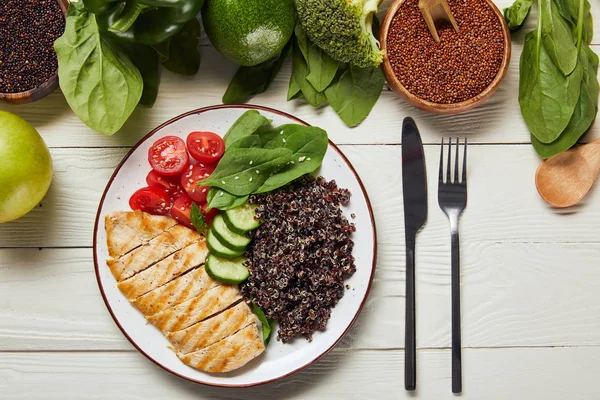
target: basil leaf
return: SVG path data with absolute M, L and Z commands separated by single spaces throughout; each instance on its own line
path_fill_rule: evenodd
M 208 208 L 209 210 L 214 208 L 222 210 L 226 210 L 234 208 L 245 203 L 248 199 L 248 195 L 244 196 L 236 196 L 223 190 L 216 188 L 212 187 L 209 191 L 207 197 Z
M 255 193 L 263 193 L 271 191 L 283 186 L 302 176 L 313 172 L 318 169 L 322 162 L 328 147 L 328 142 L 327 133 L 323 130 L 317 127 L 305 126 L 294 124 L 289 124 L 278 127 L 274 138 L 265 144 L 265 148 L 284 148 L 292 151 L 292 157 L 288 165 L 271 176 L 266 181 Z
M 202 212 L 196 204 L 192 202 L 190 213 L 190 218 L 191 222 L 194 226 L 198 232 L 206 236 L 209 228 L 205 220 Z
M 59 63 L 58 71 L 60 87 L 69 105 L 76 115 L 89 127 L 103 134 L 112 135 L 120 129 L 132 113 L 141 98 L 143 87 L 143 81 L 140 72 L 122 50 L 101 36 L 95 17 L 87 11 L 81 2 L 70 3 L 64 34 L 56 40 L 54 45 Z
M 165 46 L 168 46 L 168 57 L 162 61 L 162 65 L 167 69 L 178 74 L 189 76 L 195 75 L 198 71 L 200 66 L 200 23 L 196 18 L 193 18 L 184 25 L 183 29 L 168 40 L 168 44 L 157 50 L 160 54 L 165 53 Z
M 235 121 L 223 138 L 227 148 L 236 141 L 244 137 L 252 135 L 255 132 L 262 127 L 271 124 L 271 120 L 265 117 L 255 110 L 247 111 Z
M 290 150 L 281 148 L 275 149 L 249 148 L 250 149 L 238 148 L 227 150 L 214 171 L 207 179 L 200 181 L 199 185 L 204 186 L 218 187 L 236 196 L 243 196 L 252 193 L 262 186 L 270 175 L 284 166 L 291 160 L 292 154 Z
M 270 320 L 266 318 L 266 316 L 262 310 L 253 302 L 251 302 L 252 309 L 254 313 L 257 317 L 261 323 L 263 340 L 264 344 L 267 345 L 270 340 L 271 334 L 274 330 L 274 320 Z
M 536 30 L 527 34 L 520 62 L 519 102 L 524 119 L 530 131 L 540 142 L 551 143 L 558 138 L 569 122 L 579 99 L 580 87 L 583 72 L 579 63 L 569 76 L 565 77 L 552 61 L 541 41 L 541 35 L 540 26 Z
M 516 0 L 512 5 L 504 10 L 504 16 L 508 26 L 511 31 L 515 31 L 521 28 L 525 20 L 529 13 L 533 3 L 533 0 Z
M 305 79 L 319 92 L 323 92 L 331 83 L 335 77 L 340 64 L 340 62 L 333 59 L 313 43 L 310 43 L 308 47 L 308 58 L 306 59 L 309 72 Z
M 593 62 L 589 56 L 589 52 L 595 55 L 587 45 L 583 45 L 580 51 L 579 60 L 583 69 L 583 78 L 581 82 L 581 88 L 580 97 L 572 117 L 567 126 L 558 139 L 549 144 L 545 144 L 539 141 L 535 136 L 531 136 L 533 146 L 541 157 L 547 158 L 567 150 L 577 143 L 579 139 L 589 128 L 594 122 L 598 109 L 598 105 L 599 85 L 596 77 L 597 57 L 595 67 Z
M 280 70 L 283 63 L 291 51 L 292 38 L 281 52 L 278 57 L 255 66 L 248 67 L 244 66 L 240 67 L 234 76 L 222 98 L 223 104 L 231 104 L 244 103 L 250 96 L 262 93 L 266 91 Z
M 557 8 L 553 4 L 551 0 L 540 0 L 539 5 L 539 10 L 541 13 L 541 17 L 540 21 L 542 33 L 542 41 L 550 57 L 554 63 L 565 76 L 571 74 L 575 68 L 578 61 L 578 52 L 576 44 L 576 40 L 572 33 L 567 21 L 561 16 Z
M 143 80 L 143 91 L 140 99 L 139 104 L 146 107 L 152 107 L 157 99 L 160 82 L 160 74 L 159 67 L 160 63 L 159 56 L 152 47 L 141 45 L 134 44 L 124 47 L 133 62 L 140 72 Z
M 292 78 L 299 87 L 304 98 L 314 107 L 320 107 L 326 104 L 327 100 L 324 93 L 317 91 L 307 79 L 306 79 L 309 72 L 307 63 L 297 43 L 293 46 L 292 59 Z
M 353 127 L 359 124 L 367 117 L 377 101 L 383 89 L 385 79 L 383 73 L 380 68 L 362 68 L 350 66 L 339 74 L 335 81 L 325 90 L 325 94 L 329 103 L 339 116 L 348 126 Z

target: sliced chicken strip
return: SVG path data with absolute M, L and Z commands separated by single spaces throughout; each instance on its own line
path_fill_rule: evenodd
M 265 348 L 257 324 L 251 324 L 241 330 L 230 336 L 201 350 L 184 355 L 177 354 L 181 361 L 192 367 L 209 372 L 216 373 L 228 372 L 241 367 L 262 353 Z
M 132 300 L 146 293 L 167 283 L 191 269 L 204 263 L 208 254 L 208 249 L 204 240 L 192 244 L 170 255 L 157 263 L 135 275 L 119 283 L 117 286 L 128 299 Z
M 240 302 L 237 305 L 226 310 L 213 317 L 197 323 L 183 330 L 169 333 L 167 337 L 177 352 L 182 355 L 196 351 L 215 343 L 231 335 L 252 323 L 256 324 L 258 320 L 245 302 Z
M 118 282 L 128 278 L 145 269 L 175 252 L 193 243 L 205 239 L 200 234 L 182 225 L 177 225 L 169 230 L 164 232 L 147 243 L 142 246 L 135 249 L 124 256 L 116 260 L 108 260 L 107 264 Z
M 146 318 L 165 334 L 184 329 L 217 313 L 227 308 L 234 303 L 242 298 L 241 294 L 237 286 L 225 285 L 220 285 L 204 292 L 194 298 Z
M 133 212 L 115 211 L 105 216 L 105 226 L 107 237 L 107 244 L 110 257 L 115 258 L 121 257 L 135 248 L 148 242 L 165 231 L 176 225 L 177 221 L 169 217 L 163 216 L 156 216 L 138 211 Z
M 176 278 L 167 284 L 157 288 L 135 299 L 133 303 L 144 315 L 150 316 L 188 300 L 197 296 L 203 292 L 220 284 L 210 277 L 203 266 L 196 269 Z

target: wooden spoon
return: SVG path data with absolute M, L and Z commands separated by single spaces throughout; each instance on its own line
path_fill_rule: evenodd
M 436 42 L 440 43 L 440 39 L 436 29 L 436 25 L 445 22 L 449 22 L 454 28 L 456 32 L 460 31 L 448 4 L 447 0 L 419 0 L 418 6 L 431 34 Z
M 600 171 L 600 139 L 587 144 L 576 147 L 545 160 L 538 168 L 536 174 L 536 186 L 539 193 L 544 200 L 553 206 L 561 208 L 568 207 L 576 204 L 586 195 L 594 183 Z

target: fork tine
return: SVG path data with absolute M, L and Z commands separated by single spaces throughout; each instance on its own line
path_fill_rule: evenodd
M 454 182 L 452 183 L 458 184 L 459 182 L 459 148 L 460 146 L 459 137 L 457 137 L 456 148 L 455 158 L 454 175 Z
M 439 176 L 439 184 L 443 184 L 444 183 L 443 178 L 443 162 L 444 156 L 443 158 L 444 148 L 444 138 L 442 138 L 440 154 Z
M 449 138 L 448 149 L 447 172 L 446 177 L 446 182 L 447 184 L 452 183 L 451 178 L 451 150 L 452 140 L 453 139 Z
M 466 185 L 467 181 L 467 172 L 466 174 L 467 166 L 467 139 L 465 136 L 464 150 L 463 159 L 462 182 L 462 184 Z

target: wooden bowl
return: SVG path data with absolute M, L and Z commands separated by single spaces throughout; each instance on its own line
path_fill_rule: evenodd
M 500 21 L 502 27 L 504 43 L 504 49 L 503 60 L 497 75 L 488 87 L 474 97 L 459 103 L 444 104 L 431 102 L 423 99 L 409 92 L 401 83 L 394 73 L 390 62 L 387 56 L 387 41 L 388 33 L 393 19 L 405 0 L 396 0 L 390 7 L 387 12 L 381 26 L 380 37 L 381 48 L 386 52 L 383 63 L 383 70 L 387 81 L 391 88 L 407 101 L 410 104 L 420 109 L 434 113 L 441 114 L 456 114 L 467 111 L 476 107 L 486 101 L 497 89 L 507 72 L 511 55 L 511 41 L 509 29 L 500 10 L 495 5 L 491 0 L 485 0 L 495 13 Z
M 58 87 L 58 72 L 56 71 L 46 82 L 32 89 L 23 92 L 9 93 L 0 93 L 0 101 L 4 101 L 13 104 L 24 104 L 36 101 L 48 95 Z M 68 0 L 57 0 L 66 19 L 66 17 L 69 4 Z

